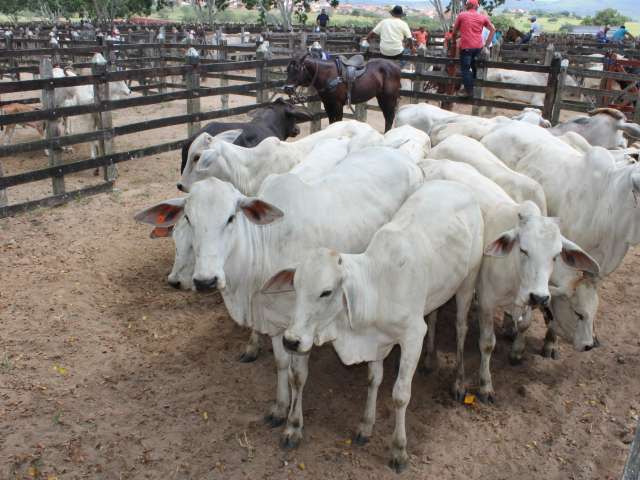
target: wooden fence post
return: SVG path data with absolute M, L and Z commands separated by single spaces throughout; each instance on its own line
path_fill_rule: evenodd
M 527 63 L 531 64 L 535 64 L 536 62 L 536 49 L 535 49 L 533 44 L 530 39 L 530 41 L 528 45 L 528 56 Z
M 92 75 L 101 77 L 93 83 L 94 104 L 99 108 L 104 103 L 109 101 L 109 85 L 106 76 L 108 64 L 103 55 L 96 53 L 92 60 Z M 94 114 L 96 130 L 101 131 L 106 130 L 108 133 L 97 141 L 97 156 L 100 157 L 113 154 L 112 123 L 111 111 L 99 111 Z M 116 165 L 112 163 L 103 167 L 103 175 L 105 181 L 114 181 L 118 174 Z
M 186 63 L 189 67 L 185 75 L 185 83 L 187 91 L 190 91 L 196 97 L 187 99 L 187 114 L 198 114 L 201 110 L 201 103 L 199 95 L 200 84 L 199 63 L 200 58 L 198 52 L 191 46 L 186 53 Z M 188 137 L 190 138 L 196 134 L 201 128 L 201 122 L 196 120 L 191 119 L 188 123 Z
M 546 47 L 545 52 L 544 65 L 548 65 L 547 66 L 551 65 L 551 63 L 554 57 L 555 48 L 553 42 Z
M 480 55 L 482 62 L 477 69 L 477 79 L 483 81 L 487 79 L 487 72 L 486 61 L 490 60 L 485 54 L 481 52 Z M 478 86 L 476 82 L 473 89 L 473 99 L 484 99 L 484 87 Z M 472 115 L 477 116 L 480 114 L 481 106 L 474 104 L 472 106 Z
M 426 54 L 426 49 L 420 49 L 417 55 L 415 66 L 415 74 L 416 76 L 413 81 L 412 88 L 413 92 L 421 92 L 424 80 L 418 76 L 423 75 L 426 69 L 426 65 L 424 61 L 421 57 L 425 58 Z M 417 104 L 419 100 L 417 96 L 412 96 L 410 99 L 410 103 Z
M 42 90 L 42 105 L 44 110 L 51 110 L 55 109 L 55 89 L 51 83 Z M 43 79 L 53 77 L 52 70 L 52 64 L 49 58 L 45 57 L 40 60 L 40 77 Z M 52 177 L 52 186 L 54 195 L 64 194 L 65 190 L 65 184 L 63 175 L 57 175 Z M 50 167 L 60 165 L 62 161 L 60 150 L 48 146 L 48 158 Z M 57 132 L 56 125 L 56 121 L 45 121 L 45 138 L 49 140 L 55 137 Z
M 269 45 L 267 40 L 260 45 L 256 51 L 256 60 L 262 62 L 262 64 L 256 67 L 256 82 L 263 84 L 269 81 L 269 73 L 267 63 L 266 63 L 269 58 Z M 268 101 L 268 89 L 261 85 L 256 88 L 256 103 L 264 103 Z
M 156 55 L 158 58 L 157 64 L 160 69 L 160 74 L 158 75 L 159 83 L 159 93 L 162 94 L 166 93 L 166 87 L 167 79 L 164 73 L 165 64 L 164 57 L 165 46 L 167 40 L 165 28 L 166 27 L 162 26 L 159 31 L 156 40 L 159 44 L 159 45 L 156 51 Z
M 561 61 L 560 75 L 559 73 L 558 83 L 557 87 L 555 100 L 553 108 L 552 117 L 547 119 L 551 120 L 552 125 L 556 125 L 559 121 L 561 110 L 561 105 L 563 94 L 565 84 L 568 73 L 569 59 L 565 59 Z
M 227 62 L 228 54 L 228 41 L 225 39 L 221 39 L 219 54 L 220 61 Z M 222 94 L 221 97 L 221 107 L 224 111 L 229 108 L 229 94 Z M 229 80 L 226 78 L 220 78 L 220 87 L 227 87 L 229 84 Z M 228 72 L 221 72 L 222 75 L 226 75 Z
M 561 58 L 560 54 L 556 54 L 551 62 L 550 69 L 545 95 L 543 114 L 544 118 L 550 119 L 553 118 L 553 112 L 556 105 L 556 99 L 558 96 L 558 84 L 561 66 Z

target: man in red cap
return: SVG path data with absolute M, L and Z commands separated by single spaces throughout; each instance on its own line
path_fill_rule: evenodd
M 466 0 L 466 11 L 459 14 L 454 25 L 453 36 L 454 41 L 457 36 L 460 35 L 460 57 L 461 71 L 465 92 L 465 97 L 470 98 L 473 96 L 473 90 L 474 80 L 476 76 L 476 66 L 475 62 L 476 58 L 483 48 L 488 50 L 488 46 L 491 45 L 495 32 L 495 28 L 487 16 L 483 15 L 478 12 L 479 5 L 478 0 Z M 482 36 L 483 26 L 489 30 L 489 35 L 484 42 Z

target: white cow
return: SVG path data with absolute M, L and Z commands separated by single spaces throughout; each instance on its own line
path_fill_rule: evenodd
M 360 254 L 339 253 L 326 249 L 313 250 L 305 255 L 299 266 L 280 271 L 269 280 L 263 289 L 264 293 L 296 291 L 296 302 L 294 319 L 284 333 L 284 346 L 296 354 L 308 354 L 313 346 L 331 342 L 342 362 L 348 365 L 369 361 L 369 381 L 366 408 L 355 439 L 358 444 L 365 444 L 371 436 L 375 420 L 377 393 L 383 374 L 383 361 L 396 344 L 401 348 L 400 364 L 393 392 L 396 422 L 392 440 L 391 468 L 400 473 L 407 465 L 405 421 L 406 409 L 410 400 L 412 379 L 421 354 L 423 339 L 427 329 L 422 317 L 436 310 L 455 295 L 457 306 L 457 374 L 453 391 L 460 401 L 465 397 L 464 364 L 464 342 L 467 330 L 467 315 L 473 297 L 475 281 L 482 259 L 483 218 L 479 207 L 472 193 L 462 185 L 452 182 L 430 182 L 422 187 L 408 199 L 392 220 L 375 234 L 367 250 Z M 287 432 L 301 436 L 302 414 L 299 405 L 294 404 L 288 417 Z M 306 374 L 291 368 L 291 389 L 303 388 Z
M 522 146 L 531 141 L 531 132 L 502 129 L 487 136 L 481 142 L 503 160 L 512 159 L 511 167 L 539 182 L 545 192 L 549 215 L 558 216 L 564 235 L 579 245 L 600 263 L 600 275 L 596 277 L 586 275 L 574 285 L 574 294 L 560 297 L 554 296 L 552 303 L 554 321 L 545 341 L 544 354 L 555 358 L 558 354 L 555 333 L 573 342 L 575 349 L 590 350 L 597 342 L 593 334 L 593 326 L 598 304 L 596 289 L 601 280 L 614 271 L 620 265 L 630 246 L 640 244 L 640 209 L 636 208 L 637 197 L 640 193 L 640 168 L 635 164 L 623 165 L 617 164 L 609 152 L 601 147 L 594 147 L 586 154 L 566 154 L 560 149 L 544 148 L 541 144 L 538 152 L 533 149 L 520 155 L 503 147 L 508 144 L 515 150 L 523 150 Z
M 192 228 L 195 261 L 193 281 L 198 291 L 218 287 L 230 315 L 237 323 L 271 336 L 278 373 L 277 400 L 269 416 L 270 423 L 277 425 L 283 422 L 290 404 L 287 377 L 290 361 L 306 363 L 306 357 L 292 359 L 282 346 L 282 335 L 292 316 L 294 298 L 286 295 L 259 295 L 260 288 L 275 272 L 302 259 L 309 248 L 324 246 L 352 253 L 364 251 L 374 233 L 391 218 L 404 202 L 423 182 L 423 174 L 419 168 L 398 151 L 381 147 L 365 149 L 351 154 L 326 175 L 310 184 L 293 174 L 283 174 L 273 178 L 260 189 L 256 197 L 247 197 L 227 182 L 211 178 L 193 184 L 187 197 L 147 209 L 136 216 L 137 220 L 160 226 L 176 223 L 182 215 Z M 302 390 L 293 390 L 294 406 L 300 408 Z M 301 438 L 285 433 L 285 444 L 296 444 Z
M 395 125 L 398 127 L 405 125 L 410 125 L 429 134 L 435 122 L 448 118 L 456 117 L 458 114 L 448 111 L 427 103 L 405 105 L 400 107 L 396 115 Z
M 423 131 L 409 125 L 402 125 L 404 126 L 394 128 L 388 131 L 384 136 L 383 145 L 396 149 L 404 153 L 410 158 L 416 162 L 424 159 L 431 149 L 431 142 L 429 136 Z
M 175 227 L 156 227 L 152 233 L 152 238 L 168 236 L 172 232 L 175 248 L 175 254 L 173 267 L 167 278 L 168 283 L 175 288 L 186 290 L 195 289 L 193 282 L 195 259 L 192 230 L 190 226 L 183 217 L 176 223 Z M 329 172 L 343 159 L 347 156 L 350 139 L 346 137 L 321 140 L 311 152 L 302 162 L 294 167 L 290 172 L 306 182 L 310 182 Z M 261 344 L 259 335 L 253 331 L 243 353 L 239 360 L 243 362 L 250 362 L 255 360 L 259 353 Z M 258 192 L 254 191 L 240 191 L 246 195 L 254 195 Z M 228 132 L 224 132 L 216 137 L 224 136 Z M 270 176 L 264 182 L 270 181 Z
M 509 168 L 481 144 L 477 140 L 459 135 L 453 135 L 432 149 L 427 158 L 434 159 L 446 159 L 469 164 L 479 171 L 483 175 L 495 182 L 514 200 L 519 203 L 529 200 L 538 205 L 542 213 L 546 214 L 547 209 L 545 196 L 542 188 L 536 181 Z
M 640 138 L 640 125 L 627 121 L 626 116 L 621 112 L 617 110 L 608 108 L 601 108 L 589 112 L 589 117 L 578 117 L 557 125 L 549 130 L 552 134 L 559 136 L 571 131 L 580 134 L 591 146 L 600 146 L 607 149 L 627 148 L 627 143 L 623 134 L 636 138 Z
M 353 151 L 370 146 L 382 145 L 384 137 L 378 132 L 366 123 L 355 121 L 343 121 L 332 124 L 320 131 L 298 140 L 291 142 L 282 141 L 273 136 L 267 138 L 254 147 L 248 148 L 235 145 L 226 141 L 218 142 L 208 134 L 204 133 L 193 143 L 189 150 L 188 157 L 178 188 L 187 193 L 195 181 L 213 176 L 230 182 L 242 191 L 256 191 L 266 176 L 272 173 L 284 173 L 300 162 L 314 147 L 320 140 L 345 136 L 353 139 L 348 150 Z
M 548 74 L 544 73 L 513 70 L 497 69 L 490 68 L 487 72 L 487 80 L 497 82 L 532 85 L 535 86 L 546 87 L 548 82 Z M 543 106 L 545 99 L 545 92 L 531 92 L 502 88 L 485 87 L 483 91 L 485 99 L 500 99 L 538 106 Z M 577 86 L 577 83 L 573 77 L 567 75 L 565 83 L 568 86 Z
M 493 401 L 495 396 L 490 371 L 490 358 L 495 345 L 494 316 L 498 308 L 513 311 L 515 320 L 522 318 L 518 323 L 519 336 L 514 344 L 510 357 L 513 363 L 520 363 L 524 350 L 524 333 L 530 324 L 531 308 L 546 307 L 550 298 L 549 281 L 553 273 L 563 278 L 566 285 L 582 274 L 578 270 L 598 274 L 598 264 L 575 244 L 563 237 L 557 224 L 554 220 L 542 215 L 538 207 L 530 201 L 518 205 L 496 184 L 484 177 L 471 166 L 445 160 L 427 160 L 419 164 L 425 173 L 427 181 L 437 179 L 453 180 L 464 184 L 474 193 L 482 209 L 485 224 L 484 251 L 486 256 L 481 266 L 477 287 L 477 295 L 480 312 L 480 338 L 479 343 L 481 355 L 479 398 L 483 401 Z M 429 318 L 429 331 L 425 364 L 427 370 L 435 370 L 437 363 L 437 355 L 435 347 L 435 319 Z M 574 269 L 560 269 L 556 272 L 555 264 L 564 261 Z

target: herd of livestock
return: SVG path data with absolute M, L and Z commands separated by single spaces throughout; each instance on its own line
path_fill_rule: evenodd
M 601 109 L 551 128 L 538 109 L 526 109 L 516 117 L 481 118 L 449 112 L 428 104 L 406 105 L 399 110 L 395 127 L 383 135 L 362 121 L 341 121 L 296 141 L 284 141 L 298 133 L 294 123 L 305 115 L 281 100 L 256 114 L 250 124 L 213 124 L 186 147 L 178 188 L 187 195 L 161 202 L 135 215 L 137 220 L 154 226 L 152 237 L 172 236 L 177 253 L 168 281 L 178 289 L 219 290 L 232 320 L 253 330 L 242 359 L 251 362 L 259 354 L 261 333 L 271 337 L 277 372 L 276 400 L 266 419 L 274 426 L 285 424 L 282 446 L 295 447 L 303 438 L 302 392 L 308 375 L 309 354 L 314 345 L 331 344 L 344 364 L 369 363 L 368 397 L 354 442 L 364 444 L 370 438 L 375 421 L 377 392 L 383 376 L 383 360 L 397 344 L 401 352 L 393 394 L 395 417 L 390 466 L 399 473 L 408 463 L 405 414 L 410 399 L 412 380 L 427 336 L 425 369 L 437 369 L 435 338 L 438 309 L 452 298 L 456 303 L 457 371 L 451 391 L 456 399 L 465 399 L 464 346 L 471 304 L 478 306 L 481 363 L 478 398 L 486 403 L 495 400 L 489 361 L 495 344 L 494 316 L 502 311 L 515 336 L 509 359 L 521 362 L 533 311 L 539 309 L 548 325 L 542 355 L 557 359 L 559 336 L 581 352 L 598 346 L 594 330 L 598 307 L 598 285 L 620 265 L 630 247 L 640 243 L 640 169 L 624 135 L 640 139 L 640 128 L 615 110 Z

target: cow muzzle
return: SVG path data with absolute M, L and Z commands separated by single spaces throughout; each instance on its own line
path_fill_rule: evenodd
M 529 298 L 529 302 L 528 302 L 531 307 L 540 307 L 548 305 L 550 300 L 550 296 L 548 295 L 539 295 L 532 293 L 530 293 Z
M 193 279 L 194 285 L 197 291 L 203 292 L 211 290 L 216 288 L 218 281 L 218 277 L 214 277 L 209 279 L 201 279 L 195 278 Z

